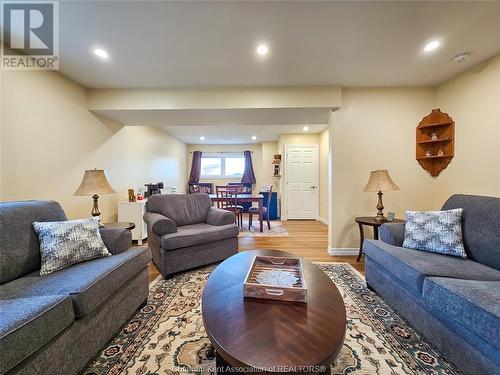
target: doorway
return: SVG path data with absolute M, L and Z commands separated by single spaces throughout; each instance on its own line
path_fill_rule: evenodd
M 286 187 L 286 215 L 287 219 L 318 219 L 319 207 L 319 149 L 318 145 L 285 145 L 286 161 L 285 179 Z

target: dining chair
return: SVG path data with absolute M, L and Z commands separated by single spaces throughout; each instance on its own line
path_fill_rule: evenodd
M 264 219 L 265 216 L 267 222 L 268 230 L 271 230 L 271 228 L 269 216 L 269 209 L 272 193 L 272 185 L 269 186 L 266 186 L 261 190 L 265 190 L 267 193 L 267 198 L 265 202 L 264 203 L 262 210 L 262 218 L 259 217 L 259 221 Z M 259 208 L 257 207 L 252 207 L 248 209 L 249 217 L 249 229 L 251 228 L 252 224 L 253 215 L 259 215 Z
M 242 227 L 243 223 L 243 207 L 240 205 L 238 205 L 238 194 L 241 194 L 241 186 L 233 185 L 235 186 L 226 185 L 222 186 L 216 186 L 217 208 L 222 209 L 233 212 L 236 216 L 236 221 L 238 226 Z

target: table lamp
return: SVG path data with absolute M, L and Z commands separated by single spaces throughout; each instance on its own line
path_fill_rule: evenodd
M 382 201 L 382 191 L 388 191 L 399 190 L 399 187 L 394 183 L 389 174 L 387 170 L 377 170 L 375 171 L 371 171 L 369 180 L 365 188 L 364 187 L 364 192 L 377 192 L 378 195 L 377 214 L 375 217 L 375 221 L 381 222 L 386 221 L 383 212 L 384 207 Z
M 83 179 L 78 189 L 74 194 L 74 196 L 92 196 L 93 200 L 93 207 L 91 213 L 93 217 L 99 216 L 100 212 L 98 206 L 98 202 L 99 194 L 110 194 L 115 192 L 110 185 L 106 177 L 106 172 L 103 170 L 99 170 L 96 169 L 92 170 L 86 170 L 84 174 Z

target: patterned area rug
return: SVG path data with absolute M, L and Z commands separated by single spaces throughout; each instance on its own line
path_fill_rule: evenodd
M 244 216 L 243 222 L 243 226 L 240 230 L 239 237 L 249 237 L 253 236 L 260 237 L 285 237 L 290 236 L 288 232 L 281 221 L 277 220 L 271 221 L 271 230 L 269 230 L 267 226 L 267 222 L 264 220 L 263 230 L 262 234 L 259 230 L 259 223 L 258 218 L 253 220 L 252 226 L 249 231 L 248 224 L 248 219 Z
M 205 333 L 202 321 L 200 303 L 203 286 L 212 270 L 212 266 L 182 274 L 170 280 L 158 279 L 151 284 L 148 305 L 139 311 L 105 347 L 82 373 L 87 375 L 122 374 L 142 375 L 177 374 L 212 374 L 215 366 L 214 351 Z M 332 369 L 332 374 L 459 374 L 455 367 L 440 355 L 437 350 L 404 321 L 388 304 L 366 288 L 364 278 L 348 264 L 338 263 L 323 263 L 318 265 L 335 283 L 344 298 L 347 314 L 347 329 L 344 345 Z

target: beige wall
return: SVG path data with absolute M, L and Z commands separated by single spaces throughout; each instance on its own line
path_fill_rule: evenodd
M 328 128 L 320 133 L 319 140 L 319 150 L 320 174 L 319 172 L 320 180 L 319 187 L 320 197 L 320 201 L 319 214 L 320 218 L 324 223 L 328 223 L 328 191 L 329 187 L 328 174 L 328 167 L 329 147 L 330 149 L 329 140 L 329 130 Z
M 333 114 L 333 248 L 353 248 L 359 245 L 359 235 L 354 220 L 355 216 L 376 215 L 377 193 L 366 193 L 362 191 L 367 182 L 371 170 L 388 169 L 393 179 L 402 190 L 384 193 L 385 212 L 394 211 L 397 217 L 402 217 L 406 209 L 429 209 L 433 207 L 429 176 L 418 164 L 415 159 L 415 128 L 421 118 L 430 112 L 434 105 L 435 92 L 432 88 L 348 88 L 343 90 L 343 107 Z
M 341 106 L 341 86 L 291 86 L 286 87 L 250 87 L 216 88 L 178 89 L 89 89 L 89 108 L 97 110 L 123 109 L 127 110 L 134 109 L 216 109 L 252 108 L 256 109 L 263 108 L 337 108 Z
M 181 191 L 185 190 L 187 145 L 159 129 L 150 127 L 125 127 L 104 118 L 98 118 L 87 110 L 87 92 L 83 87 L 54 72 L 10 71 L 2 73 L 2 141 L 1 148 L 2 200 L 41 199 L 54 199 L 60 202 L 71 218 L 88 217 L 91 209 L 91 198 L 72 196 L 80 183 L 85 169 L 106 168 L 111 184 L 118 194 L 104 195 L 99 199 L 102 219 L 106 221 L 115 219 L 118 200 L 127 199 L 127 188 L 141 188 L 144 183 L 162 181 L 168 186 L 172 185 Z
M 455 120 L 455 156 L 447 168 L 437 178 L 432 179 L 433 199 L 433 205 L 438 208 L 452 193 L 466 193 L 495 196 L 500 196 L 500 55 L 495 58 L 477 66 L 447 82 L 437 88 L 436 107 L 449 114 Z
M 331 243 L 334 249 L 354 248 L 359 245 L 359 236 L 354 220 L 355 216 L 376 214 L 376 193 L 362 193 L 371 169 L 388 169 L 392 177 L 402 190 L 384 193 L 385 212 L 392 211 L 399 217 L 404 217 L 404 211 L 413 209 L 420 210 L 439 209 L 447 198 L 454 193 L 463 193 L 500 196 L 500 112 L 500 55 L 477 66 L 435 88 L 345 88 L 342 94 L 342 108 L 333 114 L 333 222 Z M 415 128 L 420 120 L 434 108 L 440 108 L 455 120 L 455 157 L 447 168 L 437 177 L 432 177 L 418 165 L 415 159 Z
M 284 154 L 284 145 L 319 145 L 319 133 L 309 133 L 303 132 L 305 133 L 291 134 L 282 134 L 278 141 L 278 149 Z
M 274 155 L 279 153 L 278 150 L 278 142 L 262 142 L 262 164 L 261 185 L 264 186 L 273 185 L 273 191 L 279 191 L 280 183 L 280 178 L 273 177 L 274 172 L 272 163 L 274 159 Z

